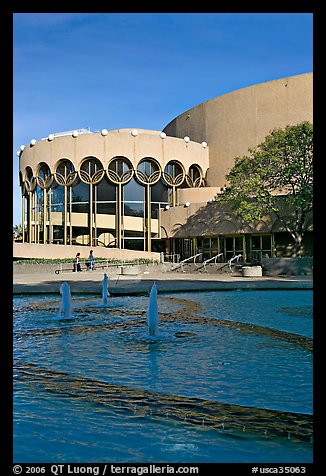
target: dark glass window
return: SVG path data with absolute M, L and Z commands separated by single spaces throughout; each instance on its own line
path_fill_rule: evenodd
M 36 200 L 39 204 L 42 203 L 43 203 L 44 191 L 45 190 L 41 189 L 38 185 L 35 190 L 36 195 L 37 199 Z
M 162 202 L 167 203 L 168 201 L 168 190 L 166 186 L 162 181 L 159 181 L 152 186 L 151 187 L 151 201 L 154 202 Z
M 93 157 L 88 157 L 90 158 L 85 159 L 82 164 L 80 169 L 88 173 L 88 174 L 91 178 L 98 170 L 102 170 L 103 168 L 102 164 L 97 158 Z
M 192 181 L 193 182 L 201 176 L 201 174 L 198 166 L 194 165 L 192 165 L 189 170 L 189 175 Z
M 203 239 L 200 237 L 198 237 L 197 240 L 197 246 L 198 252 L 201 252 L 203 248 Z
M 41 165 L 40 163 L 40 167 L 38 172 L 38 176 L 40 177 L 45 181 L 51 176 L 51 172 L 49 167 L 46 163 L 42 163 Z
M 183 173 L 183 170 L 181 166 L 178 162 L 172 161 L 166 165 L 164 171 L 172 177 L 174 178 Z
M 152 239 L 151 245 L 153 253 L 154 252 L 165 253 L 166 249 L 166 245 L 164 240 L 159 239 L 159 240 Z
M 216 236 L 215 238 L 211 238 L 211 251 L 213 255 L 216 255 L 218 252 L 218 239 Z
M 55 183 L 54 183 L 51 189 L 52 193 L 51 202 L 52 200 L 52 205 L 55 204 L 63 204 L 64 202 L 64 186 L 59 185 Z
M 159 215 L 159 204 L 157 203 L 151 203 L 151 218 L 154 219 L 158 219 Z
M 227 251 L 229 251 L 229 250 L 233 251 L 233 238 L 231 237 L 226 237 L 225 240 L 225 246 Z
M 149 178 L 153 173 L 159 170 L 159 168 L 156 162 L 155 162 L 149 158 L 148 160 L 145 159 L 140 162 L 137 167 L 137 171 L 138 170 L 144 174 Z
M 123 174 L 132 168 L 131 163 L 125 157 L 121 156 L 122 157 L 117 157 L 113 160 L 110 163 L 108 169 L 112 170 L 118 174 L 120 178 L 121 178 Z
M 252 236 L 252 246 L 253 250 L 254 248 L 256 249 L 260 249 L 260 236 Z
M 96 198 L 98 202 L 101 201 L 116 201 L 116 186 L 111 182 L 109 180 L 106 176 L 104 176 L 100 183 L 96 185 Z
M 89 196 L 90 198 L 89 189 L 89 185 L 79 180 L 71 187 L 71 190 L 72 202 L 89 202 Z
M 63 226 L 59 226 L 55 225 L 53 227 L 53 243 L 56 244 L 61 244 L 63 241 L 63 237 L 64 235 L 63 230 Z
M 97 213 L 102 214 L 115 215 L 116 211 L 116 203 L 114 202 L 97 202 L 96 206 L 97 208 Z
M 237 237 L 234 238 L 235 248 L 235 252 L 242 252 L 243 250 L 243 237 L 241 236 Z
M 262 235 L 262 249 L 265 250 L 271 250 L 272 245 L 271 244 L 271 235 Z
M 71 211 L 74 213 L 88 213 L 89 211 L 89 203 L 85 202 L 73 202 L 71 205 Z
M 31 168 L 30 167 L 26 167 L 25 172 L 25 176 L 28 181 L 32 181 L 31 180 L 33 176 L 33 173 Z
M 70 189 L 71 193 L 71 211 L 77 213 L 89 213 L 89 185 L 84 183 L 78 179 Z
M 134 178 L 129 182 L 123 186 L 123 200 L 126 201 L 144 201 L 144 186 L 140 185 Z
M 136 231 L 132 230 L 130 231 L 126 230 L 124 233 L 124 237 L 127 238 L 144 239 L 143 233 L 140 231 Z
M 124 215 L 129 216 L 144 217 L 144 202 L 124 202 Z
M 74 167 L 72 163 L 68 160 L 64 159 L 59 163 L 57 167 L 56 172 L 60 174 L 64 177 L 67 178 L 68 174 L 74 171 Z
M 142 239 L 124 239 L 124 248 L 134 250 L 144 251 L 144 240 Z

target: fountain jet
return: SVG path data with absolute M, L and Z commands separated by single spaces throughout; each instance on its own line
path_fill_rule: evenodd
M 70 286 L 67 282 L 63 282 L 60 287 L 60 293 L 62 297 L 59 316 L 60 318 L 69 319 L 71 318 L 71 295 Z
M 102 304 L 105 305 L 107 304 L 107 298 L 109 294 L 108 291 L 108 283 L 109 279 L 106 273 L 104 273 L 103 281 L 102 286 Z
M 158 330 L 159 318 L 158 314 L 157 297 L 157 290 L 156 283 L 154 282 L 151 289 L 150 293 L 150 297 L 148 310 L 147 315 L 147 326 L 148 324 L 149 335 L 154 337 L 158 335 Z

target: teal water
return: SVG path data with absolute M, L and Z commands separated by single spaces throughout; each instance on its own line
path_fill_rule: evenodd
M 72 398 L 55 395 L 50 396 L 41 390 L 31 392 L 22 385 L 16 388 L 14 438 L 14 462 L 37 463 L 47 462 L 60 463 L 93 463 L 109 462 L 116 463 L 148 463 L 152 462 L 181 463 L 279 462 L 299 463 L 312 462 L 312 445 L 308 443 L 299 443 L 284 439 L 271 438 L 265 435 L 258 437 L 250 434 L 214 430 L 184 423 L 176 423 L 167 417 L 159 419 L 148 417 L 144 418 L 132 412 L 114 410 L 79 401 Z
M 73 319 L 59 322 L 56 317 L 60 302 L 60 296 L 42 296 L 18 297 L 14 299 L 14 329 L 15 333 L 14 358 L 29 364 L 83 378 L 165 394 L 196 398 L 265 409 L 312 414 L 312 353 L 308 348 L 285 338 L 262 332 L 256 327 L 250 332 L 240 324 L 244 322 L 269 329 L 280 329 L 286 336 L 295 334 L 310 338 L 312 334 L 312 291 L 255 291 L 192 293 L 174 294 L 174 299 L 158 299 L 159 312 L 176 317 L 160 323 L 161 339 L 153 341 L 148 338 L 144 321 L 149 296 L 111 297 L 106 308 L 99 307 L 100 298 L 73 297 Z M 168 409 L 164 418 L 151 414 L 139 415 L 137 411 L 81 400 L 72 394 L 63 395 L 46 389 L 39 381 L 35 383 L 21 378 L 15 383 L 14 402 L 14 462 L 251 462 L 312 462 L 312 444 L 308 441 L 301 441 L 254 434 L 247 431 L 239 432 L 211 428 L 170 419 Z M 197 320 L 189 322 L 188 310 L 184 315 L 177 317 L 182 305 L 178 298 L 199 303 L 201 307 L 196 313 Z M 238 322 L 240 327 L 216 325 L 216 319 Z M 177 338 L 177 333 L 187 333 L 185 338 Z

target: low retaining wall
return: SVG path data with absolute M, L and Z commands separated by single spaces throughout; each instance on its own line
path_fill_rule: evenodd
M 140 275 L 147 271 L 163 272 L 164 268 L 162 264 L 154 262 L 153 263 L 129 265 L 127 264 L 109 264 L 108 268 L 103 265 L 96 267 L 97 263 L 95 260 L 95 271 L 87 271 L 83 262 L 82 267 L 83 274 L 87 273 L 91 276 L 100 273 L 105 273 L 112 276 L 121 275 Z M 60 264 L 56 263 L 54 264 L 30 263 L 26 262 L 26 263 L 13 264 L 13 275 L 16 276 L 30 274 L 56 274 L 56 271 L 60 269 Z M 63 271 L 58 273 L 63 277 L 73 271 L 73 262 L 70 263 L 62 263 L 62 267 Z

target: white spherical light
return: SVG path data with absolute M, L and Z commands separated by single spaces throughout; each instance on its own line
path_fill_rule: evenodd
M 21 152 L 19 149 L 16 153 L 17 156 L 19 157 L 21 153 Z
M 75 130 L 72 132 L 72 136 L 74 137 L 78 137 L 79 133 L 77 130 Z
M 166 133 L 165 132 L 161 132 L 160 135 L 160 136 L 162 139 L 166 138 Z
M 36 144 L 36 140 L 34 139 L 33 138 L 30 142 L 30 145 L 33 146 Z
M 51 141 L 54 139 L 54 134 L 49 134 L 48 136 L 48 140 Z
M 138 131 L 135 129 L 134 128 L 131 132 L 131 135 L 135 137 L 136 136 L 138 135 Z
M 21 151 L 23 151 L 25 147 L 24 145 L 21 145 L 20 148 Z
M 184 139 L 185 142 L 189 142 L 190 140 L 189 136 L 185 136 Z
M 165 206 L 166 211 L 167 210 L 171 207 L 167 204 L 166 206 Z
M 186 201 L 188 202 L 185 202 L 185 207 L 189 207 L 190 206 L 190 202 Z
M 206 144 L 208 143 L 204 141 L 200 144 L 202 144 L 203 148 L 206 148 L 208 144 Z
M 108 130 L 106 129 L 102 129 L 101 134 L 103 135 L 101 136 L 106 136 L 108 134 Z

